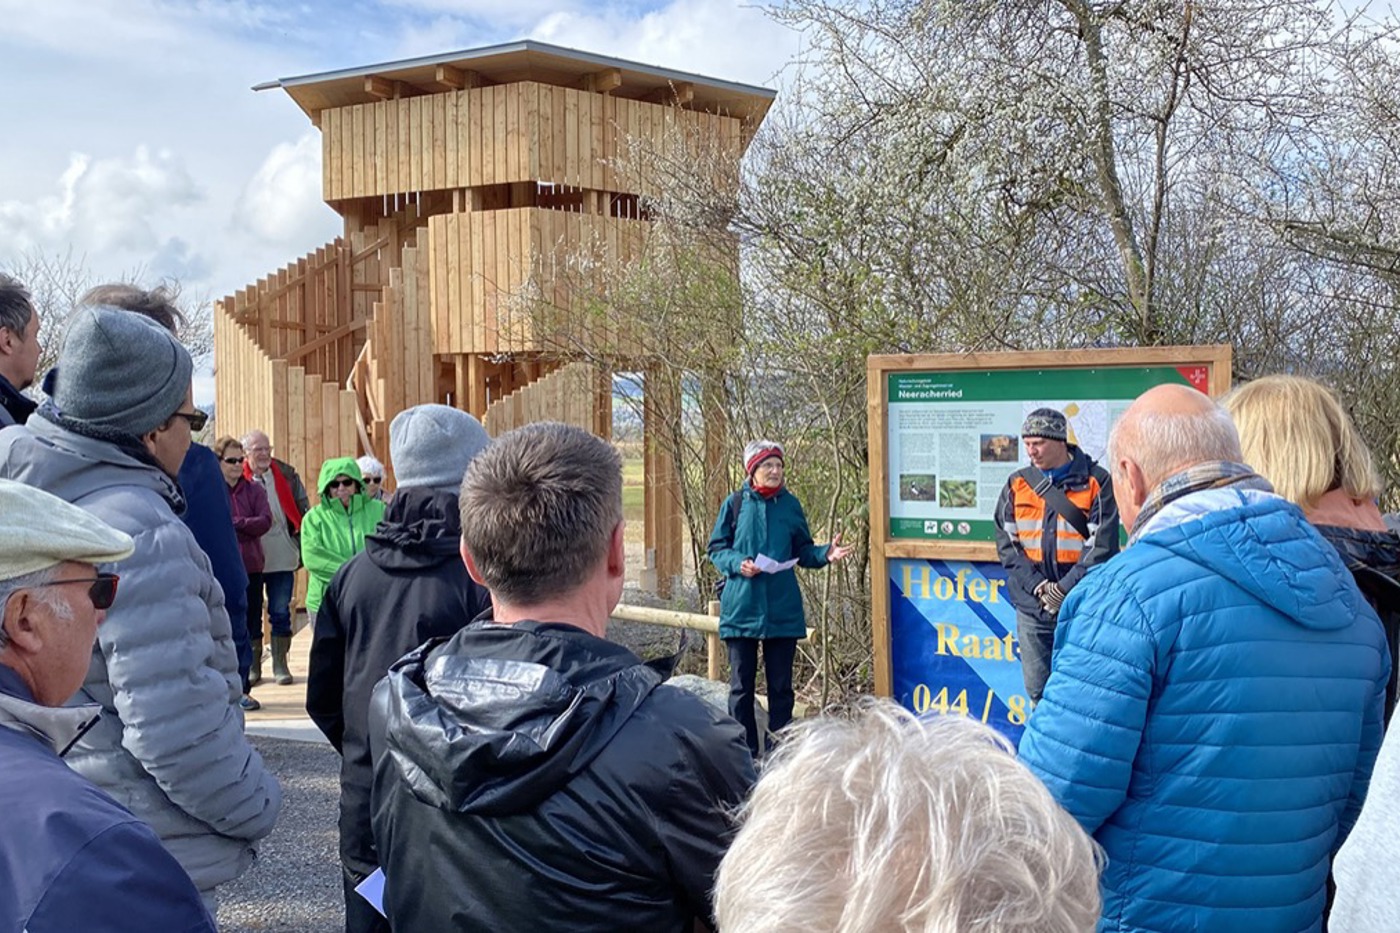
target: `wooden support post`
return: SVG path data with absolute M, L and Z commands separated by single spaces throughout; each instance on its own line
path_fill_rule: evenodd
M 707 678 L 711 680 L 721 680 L 720 673 L 720 652 L 721 640 L 718 632 L 706 633 L 707 655 Z M 708 614 L 718 619 L 720 615 L 720 601 L 711 599 L 708 604 Z
M 673 447 L 675 423 L 679 420 L 680 388 L 678 376 L 664 366 L 651 366 L 646 371 L 644 390 L 644 444 L 647 482 L 645 490 L 649 568 L 653 573 L 654 594 L 662 598 L 670 598 L 674 579 L 681 573 L 683 521 L 677 465 Z
M 470 378 L 469 374 L 470 362 L 475 356 L 464 354 L 458 354 L 454 356 L 455 370 L 455 387 L 453 397 L 453 407 L 466 411 L 480 418 L 480 414 L 471 410 L 468 399 Z
M 483 361 L 477 354 L 471 354 L 467 356 L 468 366 L 467 404 L 464 409 L 479 419 L 483 418 L 487 405 L 487 395 L 485 366 Z

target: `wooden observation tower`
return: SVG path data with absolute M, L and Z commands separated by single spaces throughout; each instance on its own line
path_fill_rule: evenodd
M 220 432 L 236 435 L 257 427 L 267 431 L 281 457 L 312 479 L 325 457 L 371 453 L 390 466 L 387 424 L 404 408 L 429 401 L 452 405 L 480 417 L 493 433 L 530 420 L 566 420 L 608 438 L 611 432 L 612 374 L 586 362 L 570 318 L 589 297 L 567 270 L 572 255 L 590 250 L 603 265 L 626 264 L 640 254 L 648 234 L 648 199 L 658 195 L 653 183 L 617 168 L 640 145 L 663 149 L 669 134 L 681 132 L 736 165 L 775 96 L 767 90 L 522 40 L 516 43 L 275 81 L 255 89 L 285 89 L 322 133 L 323 198 L 344 220 L 344 235 L 215 304 L 216 397 Z M 682 525 L 673 457 L 650 437 L 646 438 L 646 537 L 650 578 L 663 594 L 681 568 Z M 624 335 L 593 330 L 582 339 L 610 342 L 606 356 L 627 361 L 627 371 L 651 372 L 657 361 L 628 357 Z M 517 311 L 526 292 L 553 312 L 543 317 Z

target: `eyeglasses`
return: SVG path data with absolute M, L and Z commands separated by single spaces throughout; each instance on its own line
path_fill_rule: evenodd
M 245 457 L 222 457 L 221 459 L 223 463 L 234 465 L 245 463 Z
M 349 486 L 351 487 L 359 485 L 357 481 L 353 479 L 343 479 L 339 480 L 333 480 L 327 484 L 327 489 L 332 489 Z
M 114 601 L 117 592 L 119 579 L 118 575 L 114 573 L 99 573 L 93 578 L 77 578 L 57 580 L 35 585 L 29 588 L 49 587 L 74 583 L 91 582 L 87 593 L 95 610 L 104 610 L 110 608 Z
M 191 432 L 198 432 L 204 429 L 208 420 L 209 414 L 197 409 L 192 412 L 176 412 L 171 416 L 182 418 L 188 422 Z
M 382 483 L 382 477 L 378 476 L 366 476 L 364 479 L 366 483 L 376 483 L 374 484 Z

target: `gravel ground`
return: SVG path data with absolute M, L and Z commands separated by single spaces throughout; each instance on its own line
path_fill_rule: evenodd
M 251 933 L 255 931 L 284 931 L 288 933 L 339 933 L 344 929 L 343 904 L 338 851 L 337 813 L 339 793 L 339 756 L 329 745 L 252 736 L 248 737 L 281 783 L 285 801 L 275 830 L 261 845 L 257 861 L 238 881 L 220 887 L 218 918 L 221 933 Z

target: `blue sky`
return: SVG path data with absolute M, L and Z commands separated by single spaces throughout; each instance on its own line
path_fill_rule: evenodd
M 297 106 L 280 90 L 253 93 L 252 85 L 273 79 L 528 38 L 741 82 L 778 87 L 778 73 L 799 49 L 799 36 L 771 21 L 754 3 L 722 0 L 359 0 L 290 3 L 244 0 L 0 0 L 0 80 L 7 89 L 0 159 L 0 270 L 27 252 L 83 257 L 95 277 L 116 278 L 139 268 L 148 279 L 176 275 L 191 294 L 218 298 L 335 237 L 340 219 L 320 201 L 320 136 Z

